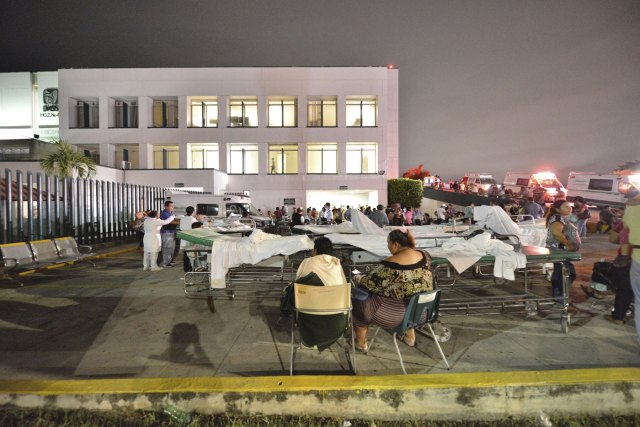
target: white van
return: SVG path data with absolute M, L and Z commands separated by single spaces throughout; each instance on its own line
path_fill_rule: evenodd
M 271 219 L 265 216 L 260 215 L 254 205 L 251 204 L 250 196 L 244 193 L 225 193 L 221 195 L 216 195 L 206 192 L 198 192 L 174 190 L 166 190 L 165 195 L 166 200 L 171 200 L 174 204 L 174 210 L 176 214 L 180 214 L 184 212 L 188 206 L 193 206 L 196 210 L 196 215 L 202 215 L 212 218 L 225 218 L 232 214 L 241 214 L 246 211 L 255 222 L 257 227 L 263 227 L 271 223 Z
M 473 183 L 476 189 L 481 187 L 485 190 L 488 190 L 492 185 L 497 183 L 493 176 L 487 173 L 466 173 L 462 179 L 462 183 L 464 183 L 466 188 L 468 188 L 469 183 Z
M 541 188 L 544 190 L 544 198 L 545 202 L 552 202 L 558 199 L 565 199 L 567 191 L 562 184 L 556 177 L 554 173 L 550 172 L 529 173 L 515 172 L 507 172 L 503 183 L 505 189 L 509 189 L 516 193 L 520 193 L 522 187 L 527 187 L 532 189 Z
M 593 204 L 599 206 L 609 205 L 613 207 L 624 207 L 626 202 L 629 189 L 633 186 L 640 186 L 640 175 L 626 175 L 604 174 L 598 174 L 590 172 L 571 172 L 569 176 L 567 188 L 568 191 L 567 200 L 572 201 L 579 196 L 583 197 L 589 204 Z

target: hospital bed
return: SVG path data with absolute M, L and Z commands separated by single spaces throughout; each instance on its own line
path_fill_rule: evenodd
M 294 276 L 293 266 L 301 261 L 308 253 L 314 244 L 306 236 L 290 237 L 279 237 L 280 240 L 271 243 L 272 248 L 264 258 L 254 262 L 243 262 L 236 266 L 226 269 L 221 279 L 215 282 L 212 272 L 212 265 L 215 272 L 217 259 L 212 255 L 214 243 L 219 239 L 230 245 L 249 242 L 249 238 L 225 235 L 210 229 L 200 229 L 177 232 L 177 237 L 190 242 L 190 246 L 185 249 L 186 253 L 199 260 L 206 256 L 207 262 L 195 271 L 185 273 L 184 279 L 184 290 L 186 298 L 206 300 L 209 310 L 215 312 L 215 299 L 278 299 L 285 284 L 293 280 Z M 301 241 L 296 243 L 294 239 L 305 239 L 309 242 Z M 258 230 L 255 235 L 263 233 Z

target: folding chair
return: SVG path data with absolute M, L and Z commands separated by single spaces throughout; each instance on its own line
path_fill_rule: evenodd
M 403 373 L 407 374 L 399 347 L 397 341 L 397 336 L 403 336 L 409 328 L 417 331 L 424 313 L 426 310 L 426 324 L 444 362 L 448 370 L 450 367 L 438 341 L 431 324 L 437 320 L 439 307 L 440 295 L 441 290 L 435 290 L 433 291 L 423 292 L 412 295 L 406 309 L 404 317 L 401 323 L 392 330 L 394 343 Z M 369 351 L 374 343 L 372 339 Z M 374 335 L 374 340 L 379 330 L 379 328 Z
M 306 285 L 298 283 L 294 283 L 294 299 L 295 303 L 294 316 L 291 325 L 290 375 L 293 375 L 294 355 L 295 346 L 294 341 L 296 328 L 300 329 L 301 323 L 305 318 L 300 315 L 313 315 L 316 321 L 321 319 L 315 318 L 315 316 L 326 316 L 338 314 L 346 315 L 347 327 L 340 327 L 341 330 L 335 330 L 335 338 L 337 339 L 343 336 L 348 327 L 351 329 L 351 356 L 350 360 L 354 374 L 356 371 L 355 348 L 355 344 L 351 314 L 352 307 L 351 302 L 351 285 L 347 284 L 328 286 Z M 327 317 L 327 322 L 326 327 L 331 328 L 329 319 L 336 318 L 332 316 L 331 318 Z M 304 337 L 301 336 L 300 342 L 304 341 Z

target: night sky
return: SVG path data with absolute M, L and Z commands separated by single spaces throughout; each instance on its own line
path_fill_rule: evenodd
M 384 66 L 392 62 L 400 71 L 400 171 L 421 163 L 429 170 L 446 178 L 460 177 L 465 171 L 493 173 L 501 181 L 507 170 L 531 172 L 551 168 L 565 183 L 569 170 L 609 172 L 617 165 L 640 158 L 640 0 L 493 1 L 361 0 L 305 0 L 203 1 L 192 0 L 104 1 L 4 1 L 0 9 L 0 72 L 56 70 L 62 68 L 286 66 Z

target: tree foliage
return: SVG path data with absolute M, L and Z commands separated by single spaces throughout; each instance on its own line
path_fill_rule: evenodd
M 403 174 L 403 178 L 405 178 L 423 181 L 424 177 L 429 176 L 430 174 L 431 173 L 427 170 L 423 170 L 423 166 L 421 163 L 420 165 L 414 168 L 410 168 L 408 171 Z
M 399 203 L 405 207 L 419 207 L 422 201 L 423 195 L 423 185 L 421 180 L 401 178 L 397 179 L 392 179 L 388 181 L 388 194 L 389 204 L 394 203 Z
M 93 177 L 96 172 L 96 165 L 93 160 L 76 150 L 74 146 L 62 140 L 58 140 L 53 143 L 57 145 L 57 150 L 44 158 L 41 162 L 40 166 L 45 173 L 54 175 L 60 177 L 71 177 L 75 171 L 80 178 L 87 179 Z

